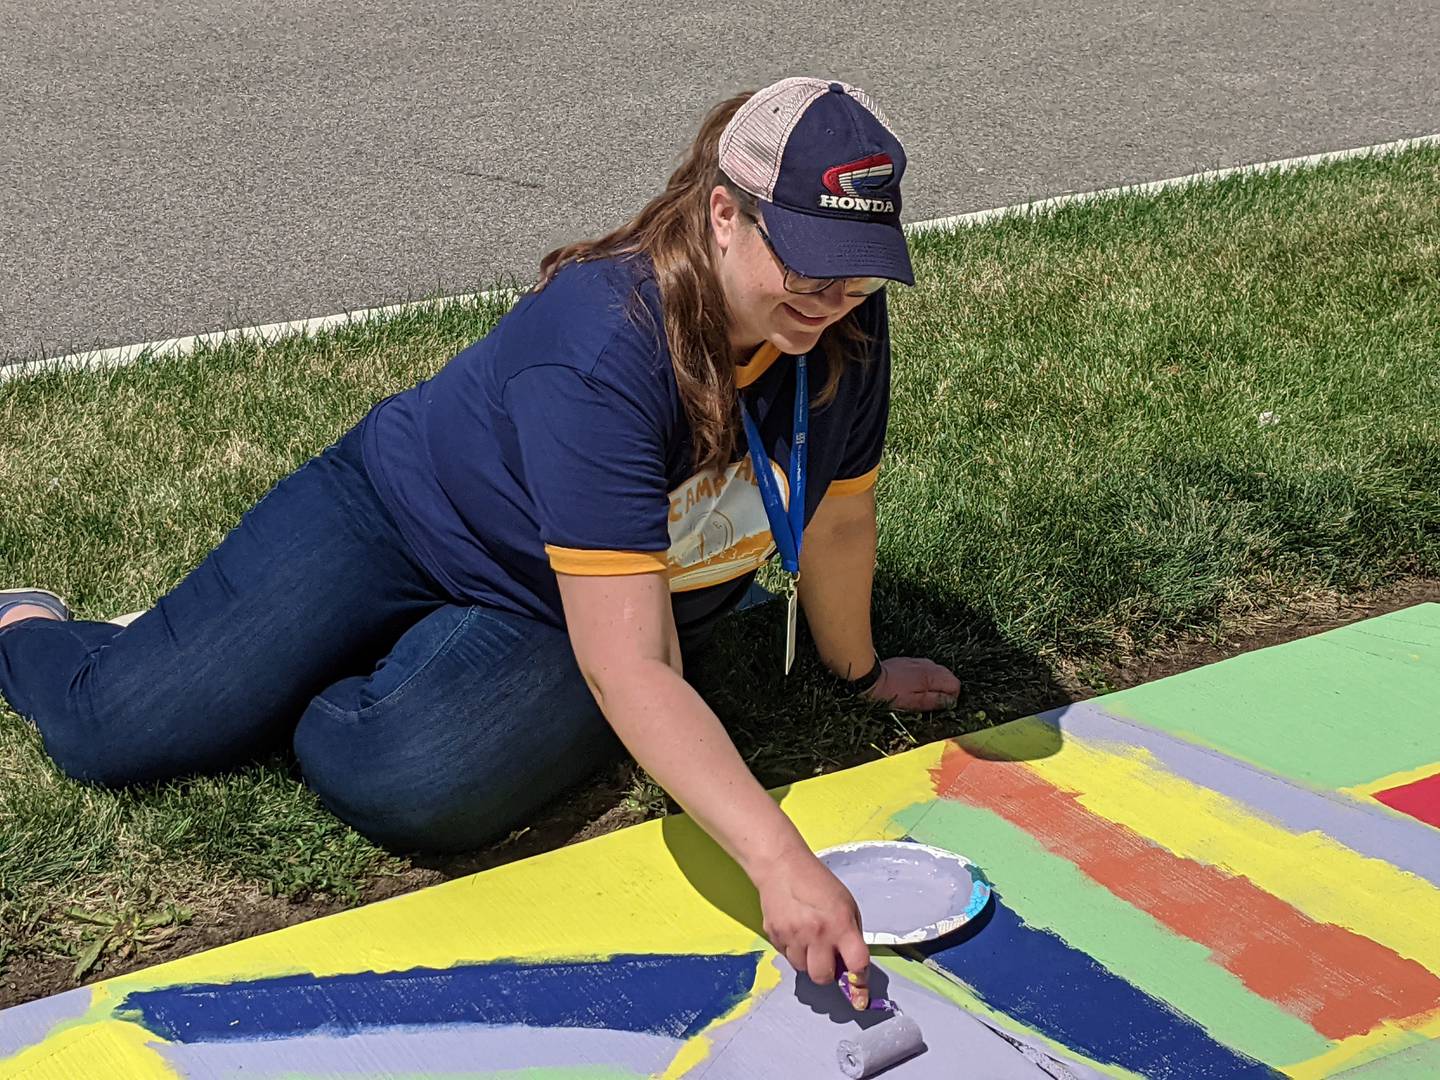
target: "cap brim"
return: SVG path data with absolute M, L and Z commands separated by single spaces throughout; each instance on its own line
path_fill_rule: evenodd
M 797 273 L 816 278 L 878 277 L 913 285 L 914 280 L 905 234 L 897 224 L 881 221 L 867 221 L 803 213 L 761 200 L 758 205 L 768 234 L 783 263 Z

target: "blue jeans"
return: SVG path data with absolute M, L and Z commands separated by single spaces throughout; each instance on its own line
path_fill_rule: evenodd
M 564 628 L 449 598 L 412 556 L 364 472 L 357 428 L 276 485 L 178 586 L 127 628 L 87 621 L 26 620 L 0 629 L 0 691 L 16 711 L 36 722 L 49 755 L 69 776 L 118 786 L 231 767 L 290 740 L 307 783 L 338 816 L 377 842 L 399 850 L 464 850 L 503 836 L 555 796 L 622 752 L 580 673 Z

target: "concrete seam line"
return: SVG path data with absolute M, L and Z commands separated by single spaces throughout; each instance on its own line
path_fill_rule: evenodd
M 0 367 L 0 381 L 62 369 L 95 370 L 123 366 L 147 355 L 154 358 L 186 356 L 200 347 L 255 338 L 270 345 L 286 337 L 316 333 L 337 326 L 366 322 L 378 317 L 429 308 L 442 308 L 454 304 L 519 296 L 514 289 L 498 289 L 478 293 L 447 296 L 323 316 L 192 335 L 21 362 Z M 1036 216 L 1064 206 L 1132 194 L 1152 194 L 1172 187 L 1216 181 L 1230 176 L 1295 170 L 1354 158 L 1377 156 L 1414 147 L 1440 145 L 1440 133 L 1372 145 L 1206 171 L 1149 182 L 1056 196 L 1021 204 L 908 223 L 903 226 L 908 235 L 957 230 L 1008 217 Z

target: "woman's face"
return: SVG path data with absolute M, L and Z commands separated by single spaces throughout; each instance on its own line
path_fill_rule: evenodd
M 730 342 L 741 360 L 762 343 L 768 341 L 783 353 L 798 355 L 814 349 L 823 331 L 862 303 L 865 298 L 844 296 L 842 282 L 834 282 L 821 292 L 801 295 L 784 289 L 784 269 L 757 228 L 754 218 L 745 213 L 727 189 L 718 185 L 711 191 L 710 216 L 716 269 L 731 315 Z

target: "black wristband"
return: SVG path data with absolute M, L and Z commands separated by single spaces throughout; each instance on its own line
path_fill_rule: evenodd
M 850 695 L 855 696 L 862 694 L 874 687 L 880 679 L 883 673 L 882 664 L 877 652 L 872 668 L 866 674 L 854 679 L 847 679 L 837 676 L 837 680 Z

